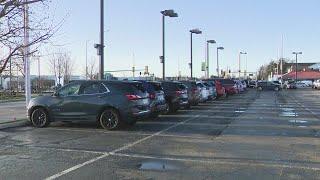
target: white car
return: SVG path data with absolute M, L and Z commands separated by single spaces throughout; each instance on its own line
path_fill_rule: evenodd
M 208 88 L 201 82 L 196 82 L 198 89 L 199 87 L 200 93 L 200 102 L 206 102 L 208 100 L 209 96 L 209 88 Z
M 320 89 L 320 79 L 315 81 L 314 80 L 313 87 L 313 88 L 318 89 Z
M 299 82 L 295 83 L 296 87 L 299 88 L 303 88 L 308 87 L 308 85 L 302 82 Z
M 308 80 L 302 80 L 304 81 L 300 81 L 305 84 L 309 87 L 311 87 L 313 85 L 312 81 Z

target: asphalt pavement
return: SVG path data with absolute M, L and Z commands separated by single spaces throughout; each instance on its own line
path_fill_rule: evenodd
M 0 123 L 11 122 L 18 120 L 26 119 L 26 115 L 27 113 L 25 101 L 18 101 L 14 102 L 4 102 L 0 103 Z
M 259 92 L 253 90 L 223 99 L 201 104 L 189 110 L 182 110 L 174 115 L 164 115 L 156 120 L 138 122 L 136 126 L 116 131 L 107 131 L 102 129 L 94 123 L 52 123 L 48 128 L 37 129 L 30 126 L 4 129 L 0 133 L 0 179 L 163 179 L 320 179 L 320 104 L 319 100 L 320 92 L 309 89 L 301 89 L 278 92 L 268 91 Z

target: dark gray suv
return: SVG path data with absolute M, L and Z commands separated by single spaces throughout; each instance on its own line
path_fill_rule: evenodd
M 54 121 L 96 121 L 100 123 L 103 128 L 111 130 L 116 129 L 125 124 L 130 125 L 135 124 L 138 119 L 149 116 L 150 110 L 150 104 L 149 95 L 145 90 L 140 82 L 107 81 L 75 81 L 59 89 L 51 96 L 44 96 L 35 98 L 30 101 L 28 108 L 28 116 L 33 125 L 37 127 L 45 127 Z

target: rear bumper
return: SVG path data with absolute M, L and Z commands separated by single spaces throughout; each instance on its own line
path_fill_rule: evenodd
M 151 108 L 151 112 L 152 114 L 157 113 L 162 113 L 167 111 L 168 107 L 169 106 L 165 103 L 166 104 L 162 104 L 156 105 Z
M 133 118 L 134 117 L 139 117 L 144 116 L 150 114 L 151 111 L 149 110 L 145 110 L 143 111 L 132 113 Z

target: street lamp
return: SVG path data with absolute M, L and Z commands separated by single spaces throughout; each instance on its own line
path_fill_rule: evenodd
M 203 34 L 201 33 L 203 32 L 198 29 L 192 29 L 191 31 L 190 29 L 191 37 L 191 59 L 190 63 L 191 73 L 191 80 L 193 77 L 193 34 Z
M 247 52 L 240 52 L 239 55 L 239 78 L 240 80 L 241 72 L 241 55 L 247 55 Z
M 207 40 L 207 58 L 206 67 L 207 77 L 208 79 L 210 75 L 209 70 L 209 44 L 214 44 L 217 42 L 214 40 Z
M 175 10 L 163 10 L 165 11 L 161 11 L 162 17 L 162 34 L 163 32 L 162 37 L 162 52 L 163 50 L 162 56 L 160 56 L 161 63 L 163 64 L 163 73 L 162 77 L 164 81 L 165 79 L 165 19 L 166 15 L 168 17 L 178 17 L 178 14 L 173 11 Z
M 219 64 L 219 50 L 224 50 L 224 47 L 217 47 L 217 73 L 218 77 L 220 77 L 220 73 Z
M 296 67 L 295 80 L 296 84 L 298 79 L 298 73 L 297 75 L 298 69 L 298 55 L 301 55 L 303 53 L 301 52 L 293 52 L 294 55 L 296 55 Z

